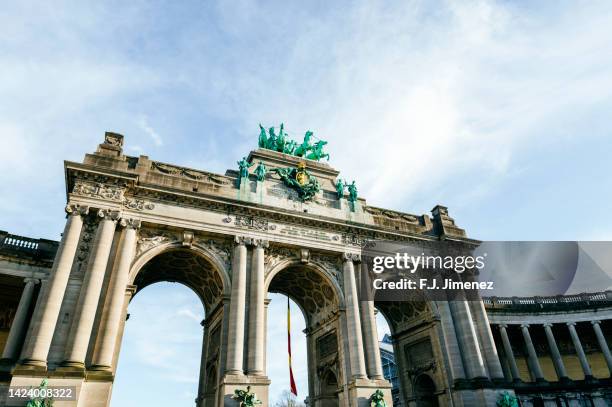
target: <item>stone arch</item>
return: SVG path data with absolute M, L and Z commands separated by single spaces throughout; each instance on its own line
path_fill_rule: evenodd
M 210 269 L 212 278 L 215 280 L 213 286 L 220 286 L 220 292 L 216 293 L 215 297 L 221 297 L 229 295 L 231 288 L 231 284 L 228 271 L 229 265 L 225 262 L 216 254 L 207 248 L 197 244 L 189 246 L 185 246 L 180 242 L 167 242 L 154 247 L 140 254 L 133 262 L 130 270 L 129 283 L 134 284 L 138 282 L 138 278 L 151 266 L 151 263 L 171 253 L 185 253 L 197 261 L 200 267 Z M 158 279 L 154 278 L 145 285 L 137 288 L 139 290 L 155 282 L 164 281 L 172 281 L 181 283 L 192 289 L 201 299 L 206 311 L 209 311 L 212 304 L 210 295 L 203 283 L 199 285 L 189 281 L 185 281 L 178 279 L 166 279 L 162 278 Z
M 283 271 L 288 269 L 302 267 L 306 269 L 309 269 L 317 273 L 330 285 L 337 300 L 339 307 L 344 307 L 344 297 L 342 289 L 338 280 L 326 267 L 315 261 L 304 263 L 295 259 L 284 259 L 268 268 L 266 266 L 265 276 L 265 291 L 268 292 L 270 288 L 270 285 L 276 275 Z
M 436 394 L 437 389 L 436 386 L 435 381 L 432 377 L 424 373 L 417 376 L 414 380 L 413 388 L 414 390 L 414 396 L 416 400 L 416 407 L 438 407 L 438 402 Z

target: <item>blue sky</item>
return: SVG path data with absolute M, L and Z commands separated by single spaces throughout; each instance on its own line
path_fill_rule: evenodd
M 612 24 L 612 3 L 605 1 L 564 1 L 545 3 L 482 0 L 461 2 L 402 1 L 398 2 L 282 2 L 278 1 L 192 2 L 8 2 L 0 11 L 0 95 L 0 195 L 0 229 L 29 236 L 57 239 L 62 229 L 65 192 L 62 159 L 81 161 L 85 153 L 93 151 L 107 129 L 126 135 L 126 154 L 145 154 L 158 160 L 222 173 L 255 146 L 259 121 L 266 126 L 282 123 L 296 139 L 309 129 L 329 141 L 330 163 L 348 179 L 356 179 L 360 194 L 370 203 L 422 215 L 439 203 L 449 207 L 451 216 L 476 239 L 612 240 L 611 198 Z M 156 301 L 156 287 L 142 292 L 142 301 Z M 126 357 L 138 357 L 135 349 L 125 346 Z M 175 312 L 180 300 L 159 311 Z M 200 332 L 197 324 L 194 331 L 185 331 L 185 339 Z M 197 315 L 193 302 L 184 307 Z

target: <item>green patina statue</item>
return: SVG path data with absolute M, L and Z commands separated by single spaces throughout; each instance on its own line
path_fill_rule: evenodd
M 384 399 L 384 393 L 379 389 L 378 389 L 371 395 L 370 399 L 371 403 L 371 407 L 387 407 L 386 403 Z
M 298 164 L 297 168 L 276 168 L 270 171 L 279 175 L 286 185 L 296 190 L 300 198 L 304 201 L 312 199 L 320 190 L 320 185 L 317 179 L 308 172 L 305 168 L 305 164 L 303 162 Z
M 267 135 L 265 128 L 260 124 L 260 132 L 258 142 L 259 148 L 263 148 L 313 160 L 318 161 L 324 158 L 329 159 L 329 154 L 323 152 L 323 149 L 327 142 L 322 140 L 312 143 L 312 139 L 314 135 L 312 131 L 307 131 L 304 136 L 303 142 L 300 144 L 289 138 L 284 129 L 284 125 L 282 122 L 279 129 L 279 135 L 275 134 L 274 127 L 269 127 Z
M 249 163 L 246 158 L 244 156 L 242 160 L 237 162 L 237 163 L 239 167 L 240 178 L 248 178 L 249 172 L 249 168 L 254 165 L 253 163 Z
M 345 185 L 341 179 L 339 177 L 335 185 L 336 190 L 337 194 L 337 197 L 339 200 L 343 198 L 344 196 L 344 191 Z
M 498 407 L 518 407 L 518 403 L 517 398 L 506 391 L 501 394 L 499 399 L 497 400 L 496 405 Z
M 254 172 L 257 178 L 257 181 L 263 181 L 267 172 L 267 169 L 265 165 L 262 161 L 259 161 L 259 163 L 257 167 Z
M 306 158 L 318 161 L 324 158 L 326 158 L 329 162 L 329 154 L 325 153 L 323 153 L 323 147 L 328 143 L 325 141 L 318 141 L 312 146 L 311 151 L 310 153 L 306 155 Z
M 258 142 L 258 146 L 261 148 L 267 148 L 267 136 L 265 128 L 260 124 L 259 125 L 260 129 L 260 133 Z
M 348 185 L 347 186 L 349 192 L 349 196 L 348 200 L 351 202 L 356 202 L 358 198 L 358 193 L 355 181 L 352 181 L 352 183 Z
M 308 130 L 305 134 L 304 139 L 301 145 L 298 146 L 295 150 L 294 155 L 298 156 L 299 157 L 305 156 L 312 148 L 311 139 L 313 136 L 313 132 Z
M 53 399 L 49 397 L 32 397 L 28 402 L 25 407 L 53 407 Z M 39 387 L 38 388 L 39 394 L 46 395 L 48 383 L 47 379 L 43 379 Z
M 250 386 L 247 386 L 246 391 L 238 389 L 234 391 L 233 399 L 239 402 L 239 407 L 253 407 L 256 405 L 263 403 L 257 399 L 256 394 L 250 391 Z
M 268 131 L 269 135 L 266 148 L 272 150 L 276 151 L 277 147 L 277 140 L 278 138 L 274 131 L 274 127 L 270 127 Z

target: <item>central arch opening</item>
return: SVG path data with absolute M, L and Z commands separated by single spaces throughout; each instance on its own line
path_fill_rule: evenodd
M 270 405 L 296 405 L 338 406 L 338 393 L 342 390 L 341 364 L 339 348 L 340 344 L 339 299 L 337 288 L 324 270 L 310 265 L 292 264 L 275 273 L 269 278 L 268 289 L 270 302 L 268 312 L 268 362 L 269 376 L 272 380 L 270 391 Z M 287 296 L 290 300 L 292 322 L 292 363 L 298 386 L 297 404 L 286 403 L 288 394 L 287 324 L 286 320 L 287 308 Z M 278 383 L 275 382 L 276 371 L 287 376 Z M 296 335 L 298 326 L 304 333 Z M 285 365 L 284 370 L 278 360 L 283 360 Z M 282 349 L 272 345 L 277 343 L 282 345 Z
M 213 405 L 216 400 L 222 353 L 220 335 L 223 316 L 224 281 L 218 264 L 202 249 L 197 247 L 187 248 L 172 246 L 161 249 L 141 267 L 134 271 L 133 284 L 137 287 L 128 307 L 129 319 L 126 323 L 122 342 L 123 348 L 119 356 L 112 400 L 114 405 Z

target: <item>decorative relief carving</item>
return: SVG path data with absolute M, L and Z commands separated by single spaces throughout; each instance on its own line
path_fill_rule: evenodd
M 74 185 L 72 193 L 76 195 L 96 198 L 100 198 L 115 201 L 122 201 L 125 188 L 123 187 L 101 183 L 93 183 L 77 180 Z
M 215 174 L 203 171 L 194 170 L 182 167 L 166 164 L 159 162 L 152 162 L 152 169 L 165 174 L 188 178 L 189 179 L 221 185 L 227 185 L 231 184 L 230 180 Z
M 260 218 L 254 217 L 249 216 L 235 215 L 234 223 L 236 226 L 253 230 L 267 231 L 269 228 L 267 219 Z
M 311 261 L 319 265 L 331 273 L 335 276 L 337 275 L 338 267 L 338 263 L 339 257 L 325 254 L 316 253 L 311 255 Z
M 264 263 L 266 266 L 266 273 L 273 268 L 279 263 L 283 260 L 296 260 L 300 258 L 298 255 L 297 250 L 285 247 L 273 246 L 267 251 L 264 259 Z
M 145 229 L 140 232 L 140 237 L 138 241 L 137 250 L 137 256 L 163 243 L 170 242 L 178 240 L 177 236 L 168 232 L 149 229 Z
M 342 244 L 350 246 L 355 246 L 363 248 L 369 247 L 373 247 L 374 243 L 373 241 L 363 236 L 358 235 L 354 234 L 342 234 Z
M 88 219 L 84 224 L 80 242 L 77 253 L 76 258 L 76 267 L 77 271 L 81 271 L 83 266 L 86 262 L 89 256 L 90 246 L 94 238 L 96 232 L 97 222 L 92 219 Z
M 226 241 L 209 238 L 200 238 L 196 240 L 196 244 L 208 250 L 218 257 L 226 266 L 229 270 L 231 264 L 231 260 L 232 246 L 230 242 Z
M 104 144 L 106 144 L 118 147 L 122 147 L 123 145 L 123 137 L 122 135 L 110 132 L 105 132 L 105 137 Z
M 141 199 L 131 198 L 124 198 L 123 202 L 123 206 L 129 209 L 140 211 L 147 210 L 152 210 L 156 207 L 153 203 L 145 201 Z
M 411 223 L 419 224 L 418 219 L 416 216 L 400 212 L 367 206 L 364 208 L 365 212 L 369 213 L 375 216 L 379 216 L 390 219 L 397 220 L 402 220 Z

